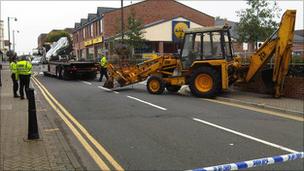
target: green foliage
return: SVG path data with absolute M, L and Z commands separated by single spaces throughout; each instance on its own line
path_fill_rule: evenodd
M 71 37 L 69 33 L 65 31 L 59 30 L 57 31 L 53 31 L 48 34 L 46 38 L 46 42 L 53 43 L 51 42 L 56 42 L 62 37 L 67 37 L 70 43 L 71 41 Z
M 144 44 L 144 31 L 140 30 L 142 29 L 142 21 L 136 18 L 136 14 L 135 11 L 131 11 L 131 15 L 128 18 L 128 22 L 126 36 L 126 41 L 129 46 L 136 49 L 137 48 L 142 48 Z
M 252 42 L 263 41 L 270 35 L 278 28 L 278 24 L 275 20 L 279 17 L 279 12 L 281 11 L 275 2 L 273 4 L 271 1 L 263 0 L 247 0 L 247 4 L 249 5 L 249 8 L 238 11 L 237 12 L 238 17 L 240 17 L 240 19 L 237 32 L 238 32 L 240 42 Z

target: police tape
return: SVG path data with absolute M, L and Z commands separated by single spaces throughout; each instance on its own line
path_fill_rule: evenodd
M 281 163 L 283 162 L 295 160 L 304 158 L 304 152 L 296 152 L 298 153 L 294 153 L 283 155 L 271 157 L 257 159 L 239 162 L 227 164 L 226 164 L 215 166 L 201 168 L 191 170 L 193 171 L 227 171 L 244 169 L 256 167 L 261 166 L 269 165 L 277 163 Z

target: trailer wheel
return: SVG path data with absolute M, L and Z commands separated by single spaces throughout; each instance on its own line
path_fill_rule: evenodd
M 195 97 L 200 97 L 211 98 L 217 95 L 218 92 L 220 87 L 220 74 L 215 70 L 209 67 L 200 67 L 193 71 L 193 73 L 190 79 L 189 87 L 193 95 L 197 96 Z
M 175 93 L 179 91 L 181 87 L 182 86 L 174 85 L 166 85 L 166 88 L 168 92 Z
M 156 76 L 152 76 L 148 79 L 147 84 L 147 89 L 149 93 L 154 94 L 162 94 L 165 88 L 165 85 L 163 81 L 160 77 Z
M 68 74 L 63 67 L 62 69 L 61 67 L 60 72 L 61 77 L 60 75 L 61 79 L 66 80 L 68 80 L 69 76 L 68 78 Z

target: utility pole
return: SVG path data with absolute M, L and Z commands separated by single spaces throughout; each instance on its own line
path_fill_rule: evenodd
M 11 49 L 10 36 L 10 22 L 9 21 L 10 17 L 8 17 L 8 34 L 9 48 L 9 52 Z
M 17 18 L 15 17 L 8 17 L 8 34 L 9 48 L 9 52 L 11 50 L 11 46 L 10 37 L 10 18 L 14 19 L 14 21 L 17 21 Z
M 122 44 L 124 41 L 124 20 L 123 5 L 123 0 L 121 0 L 121 28 L 122 40 Z
M 13 51 L 15 51 L 15 31 L 18 33 L 20 32 L 18 30 L 13 30 Z

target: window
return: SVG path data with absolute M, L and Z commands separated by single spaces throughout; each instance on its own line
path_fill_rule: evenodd
M 203 59 L 210 59 L 223 58 L 223 56 L 221 46 L 221 36 L 220 32 L 207 32 L 203 34 Z
M 100 33 L 104 32 L 103 31 L 103 22 L 104 21 L 100 20 Z
M 230 58 L 231 60 L 232 56 L 232 51 L 231 48 L 232 50 L 231 44 L 229 38 L 229 34 L 228 36 L 229 33 L 228 32 L 224 32 L 224 48 L 225 54 L 228 59 Z
M 84 27 L 83 29 L 83 38 L 84 40 L 86 36 L 86 32 Z
M 93 22 L 90 26 L 90 36 L 93 37 L 94 37 L 94 31 L 93 26 L 94 28 Z

